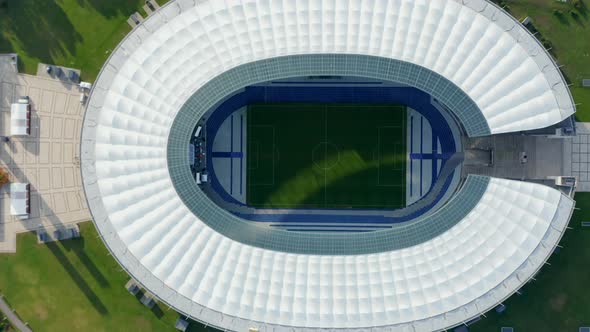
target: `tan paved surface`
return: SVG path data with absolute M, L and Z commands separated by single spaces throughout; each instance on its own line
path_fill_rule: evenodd
M 578 180 L 576 191 L 581 192 L 590 192 L 590 123 L 585 123 L 577 122 L 576 124 L 577 136 L 571 141 L 569 149 L 571 152 L 568 168 L 568 173 L 576 177 Z
M 8 136 L 10 127 L 10 104 L 23 95 L 29 95 L 32 106 L 31 123 L 31 136 L 12 137 L 9 143 L 0 142 L 0 166 L 8 169 L 11 175 L 11 182 L 27 182 L 31 184 L 31 214 L 29 220 L 20 220 L 10 215 L 10 201 L 7 185 L 0 189 L 0 252 L 14 252 L 16 248 L 16 233 L 38 229 L 40 225 L 49 226 L 73 223 L 90 219 L 82 188 L 79 164 L 79 140 L 84 110 L 79 101 L 80 92 L 77 86 L 56 80 L 28 75 L 18 74 L 5 63 L 8 58 L 0 56 L 0 135 Z

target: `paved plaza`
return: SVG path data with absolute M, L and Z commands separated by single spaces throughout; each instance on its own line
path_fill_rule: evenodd
M 572 151 L 570 164 L 571 170 L 571 175 L 575 176 L 578 180 L 576 191 L 585 192 L 590 192 L 590 123 L 578 123 L 576 125 L 577 135 L 571 140 L 569 149 Z
M 54 79 L 22 74 L 18 74 L 16 70 L 9 62 L 9 57 L 0 55 L 0 135 L 9 137 L 10 127 L 10 105 L 23 95 L 28 95 L 32 104 L 31 121 L 31 136 L 11 137 L 9 142 L 0 143 L 0 164 L 10 172 L 10 182 L 31 183 L 31 212 L 29 220 L 21 220 L 10 215 L 10 201 L 8 185 L 3 186 L 0 191 L 0 252 L 16 252 L 16 233 L 39 229 L 41 226 L 50 228 L 85 221 L 90 219 L 82 188 L 79 164 L 79 141 L 84 109 L 79 100 L 80 92 L 77 85 Z

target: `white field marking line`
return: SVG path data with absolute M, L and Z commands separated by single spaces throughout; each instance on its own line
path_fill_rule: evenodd
M 251 127 L 264 127 L 272 129 L 272 141 L 271 150 L 272 158 L 271 156 L 272 162 L 272 180 L 270 184 L 266 183 L 262 184 L 253 184 L 256 186 L 275 186 L 275 152 L 276 148 L 275 133 L 275 125 L 254 125 Z M 266 112 L 275 110 L 276 105 L 267 105 L 261 104 L 257 106 L 258 110 Z M 278 156 L 278 150 L 277 153 Z
M 254 160 L 256 161 L 255 167 L 247 167 L 248 170 L 257 170 L 259 166 L 259 144 L 261 144 L 257 141 L 252 141 L 250 145 L 252 146 L 250 147 L 253 151 L 251 152 L 252 154 L 255 158 Z M 255 154 L 254 152 L 255 150 Z
M 275 127 L 273 124 L 272 129 L 272 184 L 270 185 L 274 186 L 275 184 L 275 152 L 276 148 L 275 133 Z
M 335 144 L 327 142 L 322 141 L 315 146 L 314 147 L 311 152 L 311 158 L 313 165 L 314 166 L 321 170 L 325 170 L 325 171 L 329 170 L 333 168 L 339 163 L 340 159 L 340 148 Z M 336 150 L 337 154 L 337 159 L 335 163 L 329 167 L 323 166 L 321 166 L 319 162 L 318 163 L 314 157 L 317 149 L 322 145 L 324 145 L 324 157 L 326 157 L 327 153 L 327 146 L 330 145 L 334 146 Z
M 348 207 L 357 208 L 372 207 L 379 209 L 384 208 L 389 210 L 389 205 L 371 204 L 335 204 L 331 206 L 330 205 L 330 209 L 335 208 L 350 208 Z M 310 209 L 320 209 L 317 204 L 301 204 L 281 204 L 277 207 L 273 206 L 262 207 L 262 208 L 283 209 L 297 209 L 301 207 L 306 207 Z
M 379 186 L 381 183 L 381 135 L 381 127 L 377 126 L 377 185 Z
M 397 144 L 394 144 L 393 148 L 394 156 L 397 156 Z M 392 169 L 392 170 L 397 171 L 401 170 L 400 168 L 396 166 L 397 164 L 398 163 L 394 163 Z
M 351 204 L 342 204 L 332 205 L 328 208 L 324 208 L 320 205 L 304 204 L 287 204 L 275 206 L 273 205 L 253 205 L 253 207 L 261 209 L 277 209 L 310 210 L 335 209 L 346 209 L 350 208 L 355 209 L 359 209 L 394 210 L 401 209 L 405 207 L 400 201 L 399 206 L 393 207 L 389 204 L 378 205 L 376 204 L 359 205 Z M 364 216 L 366 215 L 359 214 L 358 215 Z
M 355 109 L 362 108 L 369 108 L 369 107 L 373 109 L 378 108 L 383 108 L 396 109 L 396 110 L 405 108 L 405 106 L 395 105 L 372 105 L 370 106 L 365 103 L 365 104 L 360 103 L 362 104 L 354 105 L 344 104 L 335 106 L 331 106 L 331 107 L 342 108 L 357 108 Z
M 324 145 L 324 160 L 326 160 L 327 154 L 327 148 L 328 128 L 328 106 L 326 105 L 324 106 L 325 124 L 325 139 L 326 143 Z M 324 167 L 324 207 L 328 206 L 327 205 L 327 171 Z
M 407 120 L 403 122 L 401 123 L 405 123 L 405 126 L 402 125 L 402 137 L 406 139 L 407 140 L 408 125 Z M 400 187 L 405 187 L 407 183 L 406 184 L 406 180 L 405 175 L 404 177 L 400 177 L 400 184 L 399 182 Z M 406 120 L 407 119 L 408 109 L 408 107 L 403 107 L 403 112 L 404 112 L 403 116 Z M 406 155 L 409 160 L 410 155 L 407 149 Z M 404 197 L 403 195 L 404 199 L 403 205 L 406 205 L 405 196 Z M 405 172 L 407 174 L 409 173 L 407 168 L 406 167 Z
M 384 128 L 388 127 L 395 128 L 400 128 L 400 126 L 378 126 L 378 133 L 377 152 L 378 158 L 377 162 L 378 166 L 377 179 L 377 186 L 384 186 L 401 187 L 403 184 L 397 185 L 380 185 L 380 159 L 381 161 L 380 154 L 380 128 Z M 370 108 L 395 108 L 396 110 L 400 109 L 403 110 L 404 108 L 403 106 L 395 105 L 377 105 L 373 106 L 370 106 Z M 338 108 L 353 108 L 358 109 L 361 107 L 367 107 L 369 106 L 353 105 L 339 105 Z M 326 127 L 325 131 L 326 133 L 326 137 L 325 141 L 327 142 L 327 114 L 328 104 L 325 105 L 326 119 Z M 324 187 L 326 187 L 326 177 L 325 175 L 324 182 L 325 180 Z M 403 124 L 401 127 L 403 131 Z M 325 156 L 327 154 L 326 150 Z M 326 192 L 326 188 L 324 191 Z M 327 144 L 326 148 L 327 149 Z M 326 175 L 326 170 L 325 173 Z
M 381 139 L 380 141 L 381 133 L 381 129 L 386 128 L 391 128 L 398 129 L 401 127 L 399 126 L 377 126 L 378 132 L 377 153 L 378 157 L 377 162 L 378 169 L 377 178 L 377 186 L 386 187 L 402 187 L 404 183 L 396 184 L 382 184 L 380 183 L 381 161 Z M 394 156 L 396 153 L 396 146 L 394 143 Z M 398 168 L 392 168 L 392 170 L 401 170 Z M 405 126 L 401 126 L 402 132 Z
M 381 164 L 380 141 L 380 129 L 383 128 L 389 128 L 387 127 L 395 128 L 399 128 L 399 126 L 379 126 L 377 127 L 378 131 L 377 154 L 377 164 L 378 168 L 377 177 L 377 186 L 381 186 L 380 181 Z M 399 109 L 404 107 L 398 106 L 394 106 L 380 105 L 376 105 L 378 106 L 373 106 L 370 108 L 394 108 Z M 350 106 L 346 106 L 343 108 L 349 107 L 351 108 L 356 106 L 351 105 Z
M 412 190 L 411 185 L 412 181 L 411 176 L 411 172 L 410 170 L 412 166 L 410 155 L 412 151 L 412 132 L 413 131 L 409 130 L 412 123 L 412 119 L 414 111 L 413 109 L 406 107 L 406 131 L 405 135 L 406 139 L 406 146 L 407 150 L 406 159 L 406 175 L 405 179 L 406 189 L 406 200 L 405 205 L 408 206 L 408 204 L 411 200 L 412 196 L 410 194 Z
M 271 146 L 272 152 L 272 182 L 270 183 L 253 183 L 247 185 L 249 186 L 274 186 L 275 184 L 274 178 L 275 172 L 275 164 L 274 160 L 275 148 L 275 126 L 273 125 L 255 125 L 254 127 L 271 128 L 272 130 L 272 148 Z M 254 141 L 258 143 L 260 142 L 256 141 Z M 257 167 L 259 166 L 257 163 Z
M 407 128 L 408 130 L 407 116 L 408 112 L 407 111 L 408 108 L 405 106 L 400 106 L 401 110 L 403 113 L 402 117 L 405 121 L 400 121 L 402 133 L 401 137 L 407 140 Z M 400 179 L 400 186 L 404 186 L 405 179 L 401 178 L 403 179 Z M 406 155 L 408 159 L 409 157 L 409 153 L 407 153 Z M 400 146 L 404 146 L 400 144 L 401 145 L 395 145 L 395 147 Z M 396 169 L 401 171 L 401 168 Z M 407 174 L 407 170 L 406 168 L 406 172 Z
M 407 130 L 407 122 L 405 121 L 401 123 L 405 123 L 406 125 L 402 125 L 402 133 L 401 137 L 404 139 L 407 139 L 406 134 Z M 399 182 L 398 187 L 404 187 L 406 180 L 404 175 L 403 177 L 399 177 Z M 403 107 L 403 113 L 404 111 L 403 118 L 407 120 L 407 107 Z M 394 152 L 397 157 L 397 151 L 398 145 L 394 145 Z M 403 170 L 403 168 L 402 164 L 400 164 L 400 168 L 395 168 L 393 169 L 399 170 Z M 405 192 L 403 196 L 404 204 L 405 206 Z M 407 175 L 408 171 L 406 168 L 405 172 Z M 407 152 L 406 154 L 409 159 L 409 155 Z M 403 149 L 403 145 L 401 145 L 402 147 Z

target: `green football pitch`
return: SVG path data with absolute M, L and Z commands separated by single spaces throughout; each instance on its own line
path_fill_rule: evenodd
M 392 209 L 405 207 L 406 164 L 406 107 L 394 104 L 317 104 L 284 103 L 280 104 L 250 104 L 247 111 L 247 204 L 254 207 L 275 208 L 343 208 Z

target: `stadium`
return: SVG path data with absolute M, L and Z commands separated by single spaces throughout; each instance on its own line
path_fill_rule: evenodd
M 524 26 L 491 2 L 446 0 L 300 1 L 246 0 L 242 1 L 178 0 L 170 2 L 135 28 L 113 51 L 93 87 L 87 105 L 80 146 L 83 185 L 95 225 L 110 252 L 131 277 L 159 299 L 187 317 L 224 330 L 280 331 L 333 329 L 346 330 L 437 331 L 467 324 L 503 302 L 535 276 L 559 243 L 573 212 L 575 178 L 561 176 L 563 140 L 575 134 L 575 106 L 566 82 L 550 54 Z

